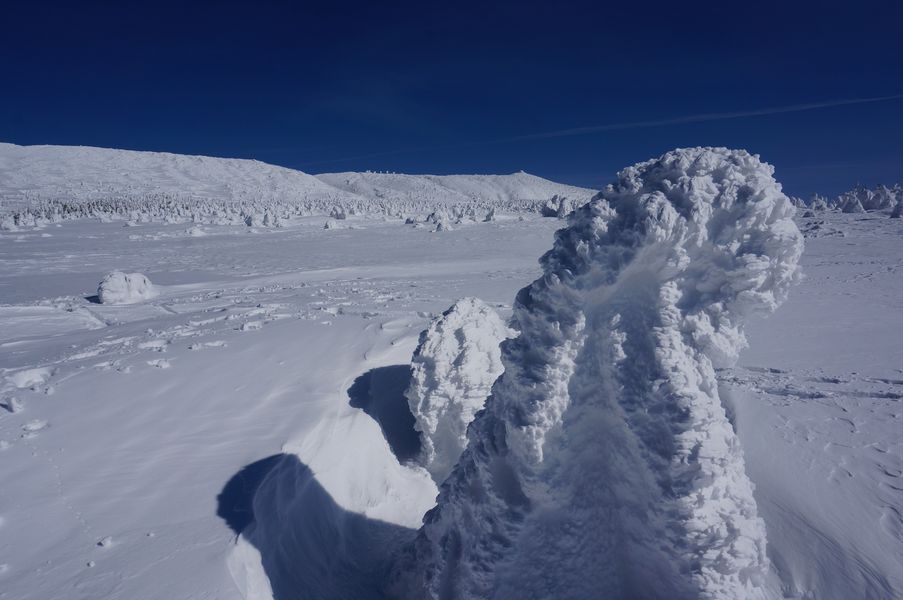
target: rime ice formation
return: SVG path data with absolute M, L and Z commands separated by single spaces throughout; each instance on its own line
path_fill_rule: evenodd
M 99 285 L 97 295 L 99 301 L 103 304 L 129 304 L 145 300 L 155 296 L 156 292 L 149 279 L 141 273 L 133 273 L 129 274 L 117 271 L 113 271 L 104 277 Z
M 446 478 L 459 458 L 466 444 L 466 430 L 475 415 L 483 406 L 493 383 L 502 372 L 500 343 L 514 334 L 490 306 L 476 298 L 463 298 L 455 303 L 423 332 L 412 360 L 412 379 L 406 394 L 411 411 L 415 418 L 415 429 L 420 432 L 422 451 L 420 461 L 439 484 Z
M 893 209 L 896 204 L 903 196 L 903 188 L 899 184 L 891 188 L 882 185 L 873 190 L 860 185 L 853 189 L 840 195 L 832 201 L 832 205 L 846 213 L 858 213 L 875 210 Z
M 816 210 L 838 209 L 844 213 L 861 213 L 870 211 L 891 210 L 903 199 L 903 185 L 898 183 L 891 188 L 881 184 L 873 190 L 859 184 L 852 190 L 845 192 L 830 200 L 817 194 L 813 195 L 808 204 L 808 208 Z
M 522 334 L 501 346 L 505 372 L 493 386 L 491 396 L 468 430 L 468 445 L 451 475 L 442 485 L 437 507 L 428 513 L 414 545 L 398 561 L 389 587 L 399 596 L 451 599 L 502 598 L 758 598 L 766 595 L 761 586 L 768 570 L 764 522 L 759 518 L 739 443 L 720 403 L 714 368 L 731 363 L 745 344 L 743 329 L 747 317 L 771 313 L 785 298 L 797 275 L 803 240 L 792 220 L 794 209 L 773 178 L 773 168 L 747 152 L 716 148 L 679 149 L 619 172 L 618 181 L 575 212 L 541 261 L 545 274 L 518 294 L 514 316 Z

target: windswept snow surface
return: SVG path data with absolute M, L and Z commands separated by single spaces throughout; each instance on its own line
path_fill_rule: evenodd
M 764 598 L 768 566 L 764 523 L 758 513 L 738 440 L 719 399 L 715 368 L 731 365 L 744 345 L 743 326 L 750 315 L 770 313 L 785 299 L 803 249 L 792 206 L 772 177 L 773 169 L 744 151 L 697 148 L 674 151 L 620 172 L 617 183 L 576 212 L 542 261 L 545 275 L 518 294 L 514 317 L 522 334 L 503 345 L 504 376 L 495 384 L 485 409 L 468 429 L 469 444 L 453 473 L 442 486 L 437 507 L 428 514 L 411 554 L 396 569 L 398 594 L 404 597 L 461 598 Z
M 465 225 L 440 235 L 395 221 L 348 216 L 353 228 L 323 230 L 321 218 L 306 218 L 278 230 L 209 225 L 206 237 L 187 236 L 184 225 L 107 223 L 83 219 L 38 231 L 0 232 L 0 597 L 4 600 L 210 598 L 225 600 L 259 597 L 270 587 L 281 598 L 377 597 L 375 579 L 399 544 L 409 542 L 438 492 L 426 470 L 401 466 L 386 431 L 405 441 L 418 439 L 404 393 L 410 383 L 410 361 L 421 331 L 465 290 L 477 290 L 481 297 L 507 314 L 515 291 L 538 274 L 535 256 L 550 244 L 557 222 L 540 217 Z M 147 274 L 159 294 L 141 303 L 111 306 L 90 301 L 102 276 L 114 269 Z
M 459 297 L 478 296 L 508 319 L 516 292 L 542 274 L 534 259 L 550 248 L 559 221 L 524 212 L 520 221 L 499 208 L 498 221 L 459 224 L 440 234 L 375 215 L 347 214 L 336 229 L 323 230 L 324 217 L 294 217 L 281 228 L 204 223 L 202 238 L 191 235 L 181 216 L 161 205 L 160 222 L 104 222 L 95 218 L 0 233 L 0 597 L 4 600 L 84 600 L 385 598 L 382 584 L 396 553 L 414 541 L 424 513 L 435 505 L 437 488 L 427 473 L 398 456 L 417 456 L 419 436 L 404 393 L 410 386 L 410 361 L 421 332 Z M 903 597 L 903 444 L 900 439 L 903 399 L 903 222 L 886 214 L 815 211 L 796 220 L 810 234 L 802 260 L 805 277 L 773 317 L 748 323 L 749 346 L 734 367 L 717 370 L 719 394 L 737 428 L 758 511 L 767 531 L 766 551 L 785 597 L 803 600 L 895 599 Z M 116 269 L 147 274 L 160 294 L 137 304 L 105 305 L 88 300 L 105 274 Z
M 482 409 L 493 383 L 503 371 L 500 346 L 502 341 L 514 335 L 494 309 L 478 298 L 468 297 L 457 301 L 421 334 L 418 346 L 413 355 L 411 383 L 405 394 L 415 421 L 415 429 L 419 432 L 422 445 L 419 461 L 430 473 L 437 483 L 444 481 L 459 458 L 466 444 L 466 431 L 475 414 Z

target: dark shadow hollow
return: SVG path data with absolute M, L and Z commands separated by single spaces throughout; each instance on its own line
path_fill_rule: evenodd
M 270 471 L 285 456 L 280 454 L 271 456 L 252 463 L 244 467 L 229 480 L 217 498 L 217 516 L 223 519 L 234 532 L 238 534 L 253 521 L 253 499 L 259 485 Z
M 410 383 L 411 370 L 409 365 L 394 365 L 372 369 L 358 377 L 348 390 L 351 406 L 362 410 L 379 424 L 383 434 L 396 458 L 402 463 L 415 459 L 421 453 L 421 442 L 419 434 L 414 428 L 415 421 L 404 393 Z
M 240 526 L 242 536 L 260 552 L 262 564 L 276 600 L 383 600 L 386 580 L 394 558 L 401 549 L 413 540 L 416 530 L 369 518 L 341 508 L 318 482 L 312 471 L 294 455 L 281 454 L 268 457 L 244 467 L 227 482 L 219 496 L 218 514 L 234 530 Z

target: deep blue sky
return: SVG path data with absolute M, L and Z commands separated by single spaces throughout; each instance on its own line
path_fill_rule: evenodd
M 789 194 L 836 193 L 855 184 L 903 181 L 903 98 L 749 117 L 604 130 L 577 135 L 509 140 L 537 133 L 903 94 L 903 2 L 729 2 L 574 2 L 346 2 L 232 1 L 172 2 L 7 0 L 0 4 L 0 140 L 23 144 L 74 144 L 252 158 L 314 172 L 366 169 L 432 173 L 529 171 L 549 178 L 596 187 L 610 180 L 617 169 L 681 145 L 722 145 L 748 148 L 774 165 Z

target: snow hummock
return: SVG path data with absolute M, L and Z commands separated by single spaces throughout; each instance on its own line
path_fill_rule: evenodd
M 477 298 L 469 297 L 458 300 L 440 316 L 431 322 L 428 329 L 422 332 L 412 360 L 412 372 L 411 383 L 405 394 L 415 421 L 415 428 L 420 434 L 422 446 L 420 461 L 437 483 L 441 483 L 450 473 L 466 444 L 466 429 L 478 410 L 482 409 L 491 387 L 502 371 L 500 343 L 514 334 L 493 308 Z
M 769 574 L 764 524 L 757 511 L 739 442 L 719 398 L 715 368 L 732 364 L 745 344 L 744 325 L 750 316 L 769 314 L 783 301 L 795 280 L 804 242 L 792 219 L 795 210 L 773 177 L 773 168 L 747 152 L 720 148 L 679 149 L 621 171 L 617 182 L 571 215 L 568 227 L 557 232 L 554 248 L 542 258 L 544 275 L 519 293 L 513 314 L 521 336 L 502 343 L 503 374 L 469 429 L 467 449 L 441 489 L 437 507 L 428 513 L 416 541 L 395 567 L 391 591 L 403 597 L 456 598 L 764 598 Z
M 120 271 L 113 271 L 105 276 L 98 286 L 97 296 L 100 304 L 130 304 L 146 300 L 156 296 L 156 290 L 148 278 L 140 273 L 132 273 L 128 274 Z
M 46 382 L 51 375 L 51 369 L 44 367 L 37 367 L 16 372 L 6 377 L 7 381 L 16 388 L 23 389 L 40 385 Z

